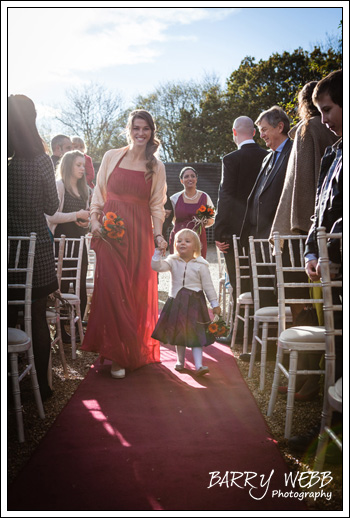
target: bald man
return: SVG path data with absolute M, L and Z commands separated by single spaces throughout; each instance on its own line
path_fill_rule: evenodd
M 233 139 L 238 149 L 224 156 L 222 162 L 222 175 L 220 184 L 216 217 L 215 221 L 214 234 L 217 246 L 224 253 L 230 282 L 235 294 L 236 283 L 235 278 L 235 267 L 233 251 L 232 235 L 235 234 L 239 237 L 246 209 L 247 199 L 254 185 L 263 160 L 268 152 L 254 142 L 255 130 L 253 120 L 246 116 L 240 116 L 233 122 Z M 223 343 L 230 343 L 230 336 L 226 339 L 219 340 Z M 242 286 L 244 291 L 250 291 L 249 282 L 246 287 Z

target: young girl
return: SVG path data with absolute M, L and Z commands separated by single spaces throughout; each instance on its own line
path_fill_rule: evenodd
M 174 243 L 175 253 L 163 259 L 161 250 L 156 249 L 152 259 L 152 268 L 158 272 L 171 271 L 171 283 L 169 297 L 166 302 L 152 336 L 163 343 L 176 346 L 177 358 L 175 369 L 180 372 L 184 370 L 185 352 L 187 347 L 192 348 L 193 356 L 197 375 L 201 376 L 209 372 L 209 368 L 202 365 L 202 348 L 216 341 L 206 334 L 206 326 L 210 321 L 204 293 L 206 294 L 215 314 L 220 315 L 220 309 L 214 287 L 211 278 L 207 261 L 201 257 L 201 244 L 197 233 L 189 229 L 183 229 L 176 233 Z

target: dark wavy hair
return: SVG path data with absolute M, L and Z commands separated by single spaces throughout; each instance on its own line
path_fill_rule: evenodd
M 23 158 L 31 158 L 46 153 L 46 146 L 39 134 L 36 125 L 36 111 L 34 103 L 31 99 L 24 95 L 9 95 L 8 100 L 8 158 L 18 157 Z
M 146 149 L 146 160 L 147 158 L 145 178 L 147 182 L 150 179 L 154 173 L 154 167 L 157 163 L 156 156 L 154 156 L 158 154 L 158 149 L 160 145 L 160 142 L 156 135 L 156 126 L 153 119 L 152 115 L 148 111 L 140 109 L 136 109 L 129 114 L 129 116 L 126 128 L 127 135 L 127 140 L 130 145 L 131 143 L 131 130 L 135 119 L 138 118 L 144 119 L 151 129 L 151 136 L 147 144 Z
M 313 92 L 317 84 L 317 81 L 312 81 L 305 84 L 303 88 L 299 91 L 298 98 L 298 108 L 297 110 L 299 118 L 303 120 L 308 120 L 315 116 L 320 116 L 320 113 L 317 108 L 313 103 L 312 98 Z

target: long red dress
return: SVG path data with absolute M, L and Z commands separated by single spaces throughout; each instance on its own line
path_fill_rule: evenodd
M 107 182 L 107 200 L 104 206 L 104 214 L 110 211 L 114 212 L 123 219 L 126 230 L 121 243 L 107 238 L 108 242 L 98 238 L 92 239 L 92 247 L 95 251 L 97 259 L 93 294 L 88 324 L 82 347 L 83 350 L 99 352 L 102 360 L 106 358 L 116 362 L 123 368 L 133 370 L 147 364 L 160 361 L 160 353 L 159 342 L 151 337 L 157 321 L 158 313 L 158 298 L 157 275 L 151 268 L 151 259 L 154 249 L 152 226 L 149 204 L 152 181 L 145 182 L 144 172 L 121 168 L 118 163 Z

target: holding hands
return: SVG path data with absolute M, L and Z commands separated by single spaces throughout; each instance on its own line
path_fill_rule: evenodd
M 167 242 L 161 234 L 159 234 L 155 236 L 155 242 L 157 246 L 157 248 L 161 251 L 163 256 L 165 255 L 165 252 L 167 248 Z

